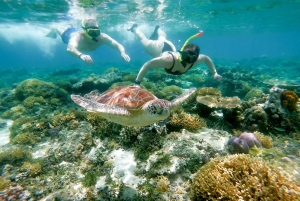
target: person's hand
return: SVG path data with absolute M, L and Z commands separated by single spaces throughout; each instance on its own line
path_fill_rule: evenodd
M 142 82 L 135 80 L 134 84 L 133 85 L 133 86 L 140 87 L 140 83 Z
M 81 54 L 79 58 L 84 61 L 87 65 L 91 66 L 93 63 L 93 62 L 92 58 L 88 55 L 82 54 L 82 56 Z
M 130 60 L 130 57 L 124 52 L 122 52 L 121 55 L 123 59 L 127 62 L 131 61 Z
M 223 76 L 221 76 L 217 73 L 214 74 L 214 79 L 218 81 L 221 81 L 222 77 Z

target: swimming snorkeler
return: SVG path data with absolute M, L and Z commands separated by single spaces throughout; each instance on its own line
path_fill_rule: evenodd
M 138 29 L 137 28 L 137 24 L 135 24 L 130 28 L 126 30 L 133 32 L 141 43 L 146 52 L 153 57 L 157 57 L 161 55 L 162 53 L 166 51 L 170 51 L 175 52 L 176 50 L 175 46 L 171 42 L 166 39 L 166 34 L 162 31 L 158 25 L 156 26 L 154 31 L 150 38 L 149 39 Z
M 84 19 L 82 22 L 82 27 L 83 31 L 77 28 L 68 28 L 62 33 L 55 29 L 46 35 L 48 37 L 56 38 L 57 34 L 61 35 L 62 41 L 66 44 L 68 44 L 67 49 L 68 53 L 73 56 L 79 58 L 84 61 L 88 65 L 93 65 L 93 60 L 90 55 L 82 53 L 84 52 L 91 52 L 99 47 L 104 44 L 114 49 L 116 49 L 120 52 L 121 56 L 126 62 L 130 62 L 130 58 L 125 52 L 125 48 L 115 40 L 106 34 L 101 32 L 98 24 L 96 20 L 92 19 Z
M 179 52 L 176 52 L 175 46 L 171 42 L 166 40 L 166 34 L 159 29 L 159 26 L 156 27 L 152 36 L 148 39 L 137 29 L 137 25 L 135 23 L 131 28 L 127 29 L 127 30 L 135 33 L 138 38 L 141 42 L 146 52 L 155 58 L 145 63 L 141 68 L 136 78 L 135 83 L 139 85 L 147 73 L 149 69 L 160 68 L 165 68 L 166 72 L 170 74 L 176 75 L 180 75 L 186 72 L 194 66 L 198 64 L 205 63 L 209 69 L 213 76 L 215 80 L 219 81 L 223 78 L 217 72 L 215 67 L 211 59 L 207 56 L 200 53 L 200 49 L 198 45 L 194 44 L 188 44 L 191 40 L 202 35 L 202 31 L 190 37 L 185 43 Z

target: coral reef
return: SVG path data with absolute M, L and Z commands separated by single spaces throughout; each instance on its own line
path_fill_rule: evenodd
M 233 155 L 222 158 L 217 158 L 206 164 L 200 168 L 194 177 L 191 186 L 191 200 L 195 201 L 198 200 L 273 200 L 297 200 L 300 196 L 300 188 L 291 177 L 280 170 L 257 158 L 253 158 L 247 155 L 241 154 Z
M 296 93 L 290 90 L 286 90 L 282 93 L 281 98 L 281 102 L 283 107 L 288 109 L 291 112 L 295 110 L 297 110 L 298 105 L 297 104 L 299 100 L 299 99 Z

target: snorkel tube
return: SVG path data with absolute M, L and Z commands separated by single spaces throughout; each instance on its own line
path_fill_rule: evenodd
M 190 41 L 202 35 L 203 33 L 202 29 L 201 31 L 200 29 L 199 33 L 196 34 L 191 36 L 191 37 L 188 38 L 184 44 L 179 52 L 180 54 L 178 58 L 178 59 L 182 64 L 185 68 L 186 65 L 184 61 L 183 63 L 182 55 L 182 51 L 183 53 L 184 49 Z
M 180 51 L 183 51 L 186 45 L 192 40 L 202 35 L 203 33 L 202 29 L 201 31 L 200 29 L 199 33 L 196 34 L 188 38 L 182 47 Z

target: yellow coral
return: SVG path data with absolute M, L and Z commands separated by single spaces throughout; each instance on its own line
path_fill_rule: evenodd
M 272 166 L 258 158 L 249 156 L 244 154 L 239 154 L 215 159 L 201 167 L 196 173 L 191 185 L 191 201 L 200 200 L 226 200 L 230 201 L 241 200 L 297 200 L 300 196 L 300 187 L 296 185 L 296 184 L 292 177 L 284 173 L 279 169 Z
M 221 92 L 217 89 L 211 87 L 208 87 L 204 88 L 200 88 L 197 93 L 198 95 L 203 96 L 208 95 L 212 95 L 216 96 L 221 97 Z
M 199 129 L 201 127 L 205 127 L 207 126 L 205 121 L 204 119 L 199 117 L 199 115 L 195 114 L 189 114 L 182 111 L 181 112 L 172 114 L 170 120 L 170 124 L 175 127 L 180 128 L 184 128 L 191 131 L 195 131 Z
M 8 187 L 10 182 L 10 180 L 6 178 L 0 176 L 0 191 Z
M 169 191 L 169 186 L 170 182 L 169 179 L 163 176 L 158 176 L 158 180 L 156 185 L 156 189 L 159 193 L 160 192 L 164 193 Z
M 261 143 L 263 147 L 267 148 L 268 149 L 272 148 L 273 146 L 272 138 L 268 136 L 266 136 L 259 132 L 254 132 L 254 134 Z
M 39 163 L 35 163 L 25 162 L 24 163 L 22 167 L 23 169 L 28 171 L 30 175 L 30 176 L 34 176 L 42 172 L 42 167 Z

